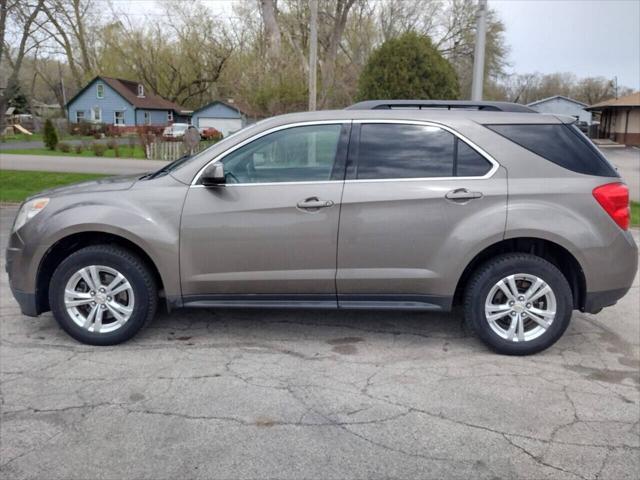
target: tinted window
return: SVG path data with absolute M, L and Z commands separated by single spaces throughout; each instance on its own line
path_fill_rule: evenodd
M 487 125 L 488 128 L 536 154 L 541 156 L 558 165 L 578 173 L 601 176 L 618 176 L 615 170 L 600 153 L 595 146 L 574 127 L 562 124 L 528 124 L 524 125 Z
M 492 166 L 490 162 L 464 142 L 458 139 L 457 144 L 457 155 L 456 176 L 483 176 L 489 172 Z
M 258 183 L 300 181 L 321 181 L 330 179 L 340 135 L 341 124 L 334 125 L 316 125 L 290 128 L 269 134 L 246 145 L 231 153 L 223 160 L 228 183 Z
M 445 177 L 453 175 L 453 158 L 455 137 L 451 133 L 436 127 L 401 124 L 363 124 L 361 128 L 357 172 L 357 179 L 382 179 L 436 177 Z

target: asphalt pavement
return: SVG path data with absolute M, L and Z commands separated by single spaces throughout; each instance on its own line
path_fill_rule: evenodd
M 462 324 L 460 312 L 437 314 L 410 312 L 333 311 L 185 310 L 163 313 L 133 340 L 120 346 L 99 348 L 78 344 L 62 332 L 49 312 L 35 319 L 22 316 L 8 289 L 2 257 L 0 283 L 0 477 L 4 479 L 334 479 L 638 479 L 640 470 L 640 347 L 638 278 L 629 294 L 616 305 L 596 315 L 575 313 L 568 331 L 554 347 L 538 355 L 521 358 L 499 356 L 488 351 Z M 4 250 L 15 208 L 0 208 L 0 247 Z

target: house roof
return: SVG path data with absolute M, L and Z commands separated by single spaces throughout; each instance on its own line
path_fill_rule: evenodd
M 101 80 L 108 85 L 120 95 L 128 102 L 136 108 L 142 109 L 159 110 L 172 110 L 178 113 L 186 113 L 190 111 L 181 106 L 162 97 L 152 92 L 145 88 L 145 97 L 138 97 L 138 88 L 139 82 L 103 76 L 96 76 L 71 99 L 67 103 L 67 105 L 71 104 L 75 99 L 97 80 Z
M 583 107 L 587 107 L 588 105 L 587 104 L 571 98 L 561 95 L 557 95 L 553 96 L 538 100 L 528 104 L 527 106 L 531 107 L 540 104 L 545 103 L 552 100 L 558 99 L 562 99 L 579 105 Z
M 216 100 L 204 105 L 193 112 L 194 115 L 201 111 L 214 105 L 219 104 L 224 106 L 230 109 L 234 110 L 243 116 L 247 116 L 247 114 L 239 109 L 239 108 L 235 106 L 219 100 Z
M 628 107 L 640 107 L 640 91 L 622 97 L 611 99 L 601 102 L 595 104 L 588 107 L 588 109 L 600 110 L 605 108 Z

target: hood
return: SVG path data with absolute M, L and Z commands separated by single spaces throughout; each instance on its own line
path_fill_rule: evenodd
M 110 177 L 63 186 L 42 191 L 30 197 L 30 198 L 46 196 L 47 197 L 56 197 L 71 194 L 85 193 L 107 191 L 129 190 L 136 182 L 140 178 L 141 174 L 133 175 Z

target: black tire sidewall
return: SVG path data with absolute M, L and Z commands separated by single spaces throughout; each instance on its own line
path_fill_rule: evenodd
M 481 340 L 496 352 L 509 355 L 526 355 L 539 352 L 553 345 L 562 335 L 569 325 L 573 308 L 573 296 L 567 280 L 557 267 L 542 258 L 527 254 L 513 254 L 498 257 L 488 262 L 478 270 L 472 279 L 465 300 L 465 316 L 467 321 Z M 485 301 L 490 291 L 498 281 L 512 274 L 528 274 L 537 276 L 547 283 L 553 291 L 556 297 L 556 317 L 547 331 L 539 337 L 533 340 L 525 342 L 513 342 L 502 338 L 492 330 L 485 316 Z
M 93 345 L 112 345 L 124 342 L 132 337 L 154 316 L 157 301 L 154 282 L 146 266 L 136 257 L 123 249 L 107 246 L 87 247 L 76 252 L 60 263 L 52 276 L 49 291 L 49 298 L 51 310 L 58 323 L 67 333 L 80 342 Z M 67 282 L 77 271 L 89 265 L 101 265 L 113 268 L 126 277 L 132 287 L 135 301 L 132 315 L 122 327 L 112 332 L 106 333 L 92 333 L 82 328 L 73 321 L 66 309 L 64 302 L 64 293 Z

